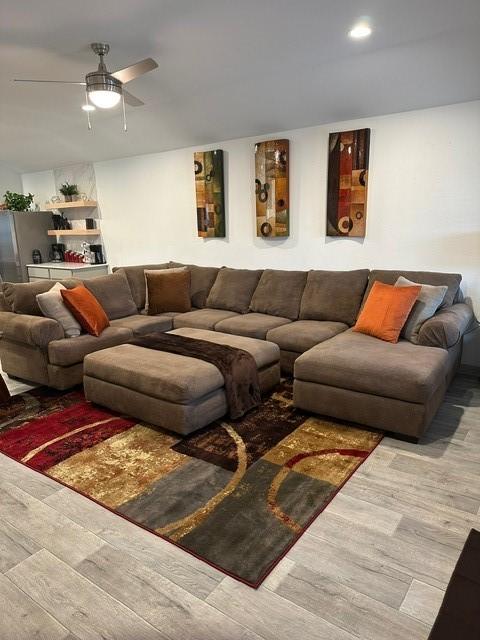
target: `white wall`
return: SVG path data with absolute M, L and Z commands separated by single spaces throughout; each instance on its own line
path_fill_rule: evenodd
M 95 168 L 106 251 L 110 265 L 145 263 L 173 259 L 204 264 L 250 267 L 353 269 L 360 267 L 418 269 L 460 272 L 464 278 L 462 289 L 480 313 L 480 101 L 278 133 L 290 139 L 291 236 L 286 240 L 255 238 L 253 181 L 254 177 L 253 145 L 260 137 L 235 140 L 204 147 L 224 149 L 227 208 L 227 239 L 197 239 L 192 148 L 96 163 Z M 365 239 L 327 238 L 325 234 L 327 158 L 328 133 L 332 131 L 367 126 L 371 128 L 371 137 L 367 232 Z M 466 361 L 480 364 L 477 346 L 470 338 L 466 353 Z M 31 174 L 24 177 L 24 188 L 31 183 Z
M 6 165 L 0 162 L 0 202 L 3 202 L 3 196 L 7 190 L 18 193 L 23 193 L 22 188 L 22 180 L 21 175 Z
M 36 172 L 22 175 L 23 193 L 32 193 L 34 196 L 34 202 L 39 206 L 41 210 L 45 210 L 45 203 L 50 200 L 52 196 L 56 194 L 54 175 L 53 169 L 48 171 Z

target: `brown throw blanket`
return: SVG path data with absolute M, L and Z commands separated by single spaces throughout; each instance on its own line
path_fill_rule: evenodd
M 251 354 L 244 350 L 199 339 L 173 334 L 156 332 L 130 340 L 130 344 L 152 349 L 200 359 L 210 363 L 217 367 L 223 376 L 230 418 L 235 419 L 242 417 L 246 412 L 260 404 L 261 398 L 256 362 Z

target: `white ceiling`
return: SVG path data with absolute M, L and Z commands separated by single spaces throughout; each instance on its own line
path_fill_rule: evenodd
M 480 0 L 207 0 L 0 0 L 0 145 L 2 160 L 18 171 L 34 171 L 87 160 L 96 161 L 285 130 L 292 128 L 472 100 L 480 98 Z M 94 114 L 94 131 L 88 133 L 82 109 L 83 87 L 56 85 L 14 84 L 12 78 L 83 80 L 85 74 L 96 68 L 96 58 L 88 47 L 92 41 L 106 41 L 112 46 L 106 62 L 112 71 L 149 56 L 157 59 L 160 68 L 128 84 L 128 89 L 147 103 L 145 107 L 128 108 L 129 133 L 123 134 L 120 109 Z M 351 26 L 364 15 L 370 18 L 374 33 L 367 41 L 353 41 L 345 35 Z

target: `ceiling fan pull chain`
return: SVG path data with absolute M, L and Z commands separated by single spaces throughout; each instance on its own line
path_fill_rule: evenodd
M 125 100 L 123 92 L 122 93 L 122 100 L 123 118 L 123 126 L 124 132 L 127 132 L 126 110 L 125 107 Z
M 92 129 L 92 127 L 90 117 L 90 110 L 88 107 L 90 107 L 90 104 L 88 95 L 88 91 L 86 91 L 86 101 L 85 106 L 87 107 L 86 112 L 87 116 L 87 122 L 88 130 L 91 131 Z

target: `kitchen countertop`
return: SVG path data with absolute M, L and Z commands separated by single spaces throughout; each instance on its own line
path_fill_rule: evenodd
M 108 267 L 108 264 L 104 263 L 101 264 L 97 263 L 87 264 L 89 263 L 63 262 L 44 262 L 39 264 L 27 264 L 26 267 L 48 268 L 55 269 L 78 270 L 100 267 Z

